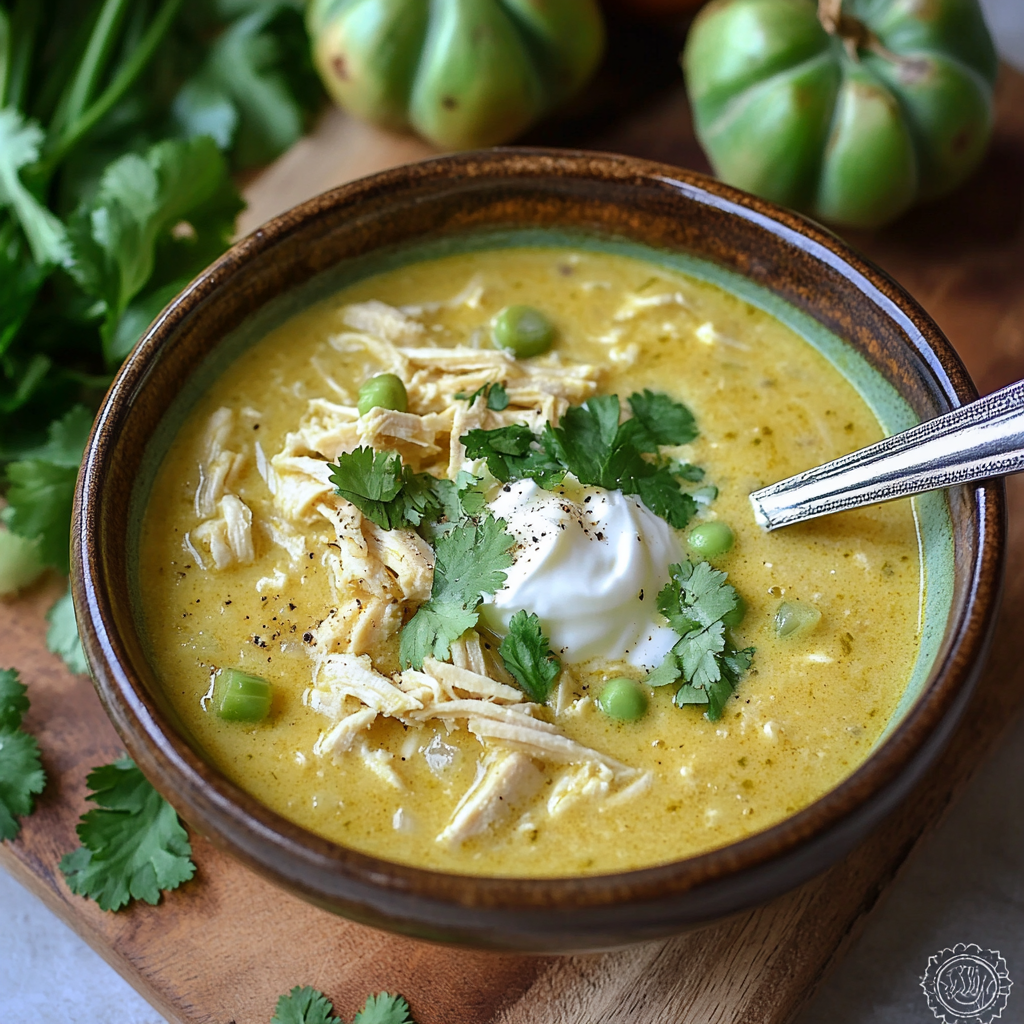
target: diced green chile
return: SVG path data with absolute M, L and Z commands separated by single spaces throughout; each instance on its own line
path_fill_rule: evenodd
M 821 613 L 818 608 L 811 604 L 800 601 L 785 601 L 780 606 L 775 617 L 775 627 L 776 635 L 780 638 L 787 638 L 808 632 L 816 626 L 821 618 Z
M 271 685 L 263 678 L 230 668 L 221 670 L 215 678 L 211 703 L 214 711 L 221 719 L 228 721 L 257 722 L 263 720 L 269 713 L 272 697 Z
M 492 320 L 492 339 L 496 347 L 510 351 L 517 358 L 526 358 L 542 354 L 550 349 L 555 335 L 554 325 L 542 312 L 528 305 L 511 305 L 501 310 Z
M 689 547 L 697 554 L 706 559 L 714 558 L 726 553 L 733 547 L 735 539 L 733 532 L 726 523 L 715 520 L 700 524 L 692 529 L 688 536 Z
M 646 713 L 648 705 L 648 697 L 642 688 L 632 680 L 625 677 L 618 677 L 610 680 L 602 687 L 598 699 L 598 706 L 608 717 L 623 721 L 633 721 L 639 719 Z
M 406 389 L 401 379 L 393 373 L 383 373 L 370 378 L 363 383 L 359 390 L 357 407 L 360 415 L 365 415 L 372 409 L 376 407 L 404 412 L 406 411 L 408 402 Z

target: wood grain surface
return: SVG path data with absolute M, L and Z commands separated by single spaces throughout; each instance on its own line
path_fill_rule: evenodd
M 563 1024 L 675 1022 L 679 1024 L 781 1024 L 793 1016 L 849 942 L 914 847 L 952 801 L 1024 702 L 1024 667 L 1016 650 L 1018 623 L 1024 612 L 1024 478 L 1008 481 L 1011 519 L 1006 596 L 991 660 L 967 716 L 938 764 L 907 802 L 858 849 L 827 874 L 755 911 L 698 932 L 612 954 L 567 958 L 533 958 L 451 950 L 383 934 L 336 918 L 277 890 L 193 834 L 197 878 L 152 907 L 137 904 L 115 916 L 69 893 L 56 867 L 61 855 L 78 845 L 73 829 L 84 806 L 86 772 L 118 755 L 121 747 L 86 678 L 73 676 L 44 648 L 45 612 L 64 585 L 52 578 L 0 609 L 0 665 L 17 665 L 33 699 L 25 724 L 39 739 L 50 784 L 16 842 L 0 845 L 0 864 L 40 897 L 173 1022 L 260 1024 L 269 1021 L 277 996 L 297 984 L 316 985 L 333 998 L 337 1012 L 348 1020 L 369 993 L 385 989 L 407 995 L 419 1024 Z M 912 214 L 883 232 L 850 238 L 922 302 L 963 355 L 982 393 L 1024 376 L 1024 77 L 1006 71 L 999 85 L 996 136 L 988 159 L 973 180 L 953 197 Z M 314 133 L 251 184 L 243 231 L 327 186 L 429 153 L 415 140 L 390 136 L 331 112 Z M 633 115 L 583 139 L 587 146 L 704 168 L 679 88 L 650 96 L 643 115 Z

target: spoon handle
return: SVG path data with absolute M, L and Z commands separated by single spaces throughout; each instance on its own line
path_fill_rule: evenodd
M 981 399 L 833 461 L 811 469 L 749 494 L 757 523 L 771 530 L 828 514 L 909 496 L 917 493 L 1024 471 L 1024 381 L 1019 381 Z

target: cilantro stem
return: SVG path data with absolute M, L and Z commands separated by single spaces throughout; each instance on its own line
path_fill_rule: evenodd
M 58 104 L 56 114 L 50 128 L 52 134 L 60 135 L 65 125 L 78 122 L 92 97 L 115 43 L 122 22 L 129 5 L 129 0 L 106 0 L 101 9 L 92 29 L 84 54 L 75 74 L 65 90 Z
M 166 0 L 136 48 L 101 94 L 63 131 L 42 163 L 41 170 L 43 178 L 48 178 L 59 164 L 82 138 L 95 127 L 123 97 L 146 67 L 169 29 L 181 6 L 183 0 Z
M 37 0 L 20 0 L 9 23 L 8 36 L 9 57 L 0 84 L 0 108 L 6 107 L 21 108 L 29 73 L 36 35 L 42 15 L 42 4 Z

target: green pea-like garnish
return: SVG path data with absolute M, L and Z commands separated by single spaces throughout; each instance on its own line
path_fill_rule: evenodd
M 526 305 L 511 305 L 501 310 L 492 320 L 492 339 L 495 346 L 509 351 L 517 358 L 526 358 L 542 354 L 550 349 L 555 336 L 555 327 L 545 314 L 533 307 Z
M 648 696 L 639 684 L 626 677 L 617 677 L 606 682 L 600 692 L 597 702 L 599 707 L 608 717 L 622 721 L 633 721 L 639 719 L 646 713 L 648 705 Z
M 733 547 L 735 540 L 733 532 L 727 524 L 721 521 L 715 520 L 702 523 L 694 527 L 690 532 L 687 539 L 688 544 L 692 551 L 702 557 L 708 559 L 715 558 L 726 553 Z
M 393 373 L 383 373 L 370 378 L 363 383 L 359 390 L 357 407 L 360 415 L 365 415 L 372 409 L 376 407 L 404 412 L 407 410 L 408 401 L 406 389 L 401 379 Z

